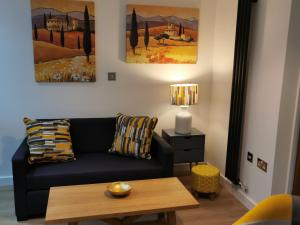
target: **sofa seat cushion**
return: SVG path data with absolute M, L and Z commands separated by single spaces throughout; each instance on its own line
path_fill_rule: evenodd
M 27 177 L 27 181 L 28 189 L 33 190 L 47 189 L 54 186 L 59 186 L 94 183 L 109 182 L 120 180 L 125 180 L 148 179 L 155 178 L 163 176 L 163 169 L 159 162 L 153 159 L 151 160 L 144 160 L 108 154 L 109 153 L 90 153 L 86 154 L 76 155 L 76 161 L 64 163 L 35 165 L 30 168 Z

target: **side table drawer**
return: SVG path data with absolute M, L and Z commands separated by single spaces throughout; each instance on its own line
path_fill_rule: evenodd
M 199 149 L 174 149 L 174 163 L 186 163 L 199 162 L 203 162 L 204 160 L 204 154 L 203 150 Z
M 183 149 L 187 147 L 185 146 L 189 146 L 190 150 L 191 149 L 199 148 L 199 146 L 204 146 L 204 136 L 181 136 L 183 137 L 179 137 L 172 139 L 171 140 L 172 144 L 170 144 L 177 147 L 175 148 L 181 148 Z

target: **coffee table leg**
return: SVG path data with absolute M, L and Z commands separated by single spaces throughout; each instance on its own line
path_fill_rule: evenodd
M 165 218 L 166 220 L 165 213 L 158 213 L 158 220 L 157 221 L 162 223 L 165 224 L 166 222 Z
M 170 225 L 176 225 L 176 212 L 174 211 L 170 212 L 168 212 L 167 215 L 167 224 Z

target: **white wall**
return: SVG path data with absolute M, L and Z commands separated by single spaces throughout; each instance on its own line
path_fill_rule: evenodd
M 240 177 L 242 183 L 248 186 L 248 192 L 244 193 L 240 190 L 233 190 L 236 196 L 248 206 L 252 206 L 271 194 L 287 192 L 291 184 L 293 165 L 294 148 L 297 143 L 299 125 L 295 124 L 297 118 L 298 99 L 299 91 L 299 60 L 300 56 L 299 31 L 299 1 L 295 0 L 292 8 L 292 0 L 263 0 L 253 5 L 253 11 L 249 53 L 248 83 L 245 114 Z M 212 89 L 210 117 L 208 129 L 206 157 L 208 161 L 218 166 L 224 175 L 226 159 L 228 127 L 232 74 L 234 31 L 235 27 L 234 18 L 229 16 L 233 14 L 237 5 L 227 4 L 228 0 L 219 0 L 217 3 L 213 63 Z M 268 172 L 266 173 L 257 168 L 256 161 L 258 157 L 268 162 Z M 247 160 L 247 151 L 254 153 L 254 161 L 251 165 Z
M 295 167 L 291 167 L 292 171 L 291 172 L 289 166 L 296 165 L 291 161 L 293 160 L 298 147 L 298 132 L 299 127 L 297 119 L 298 107 L 299 85 L 299 78 L 300 54 L 300 31 L 299 27 L 300 15 L 300 1 L 294 0 L 292 5 L 288 37 L 288 41 L 285 64 L 283 85 L 280 108 L 279 120 L 277 137 L 275 161 L 274 162 L 274 168 L 272 188 L 272 194 L 287 192 L 289 187 L 289 173 L 293 173 Z M 294 134 L 297 134 L 295 137 Z
M 227 145 L 228 131 L 230 108 L 233 67 L 234 54 L 235 36 L 237 12 L 237 0 L 217 0 L 214 42 L 213 59 L 213 74 L 212 78 L 211 101 L 209 123 L 207 138 L 206 153 L 206 160 L 219 167 L 223 175 L 225 173 L 225 169 L 227 150 Z
M 298 151 L 298 147 L 300 131 L 300 66 L 299 64 L 298 75 L 298 81 L 297 94 L 295 111 L 294 116 L 294 123 L 291 140 L 291 150 L 289 156 L 289 161 L 287 165 L 288 169 L 288 174 L 287 179 L 286 190 L 289 194 L 293 192 L 294 178 L 296 171 L 295 172 L 297 157 Z
M 32 45 L 30 1 L 18 0 L 1 0 L 0 15 L 0 66 L 1 70 L 0 97 L 1 106 L 0 111 L 0 185 L 11 182 L 11 157 L 25 135 L 22 120 L 24 116 L 36 118 L 85 117 L 108 117 L 113 116 L 118 112 L 158 116 L 159 120 L 157 130 L 174 127 L 174 121 L 175 113 L 180 109 L 169 105 L 169 84 L 176 82 L 199 82 L 200 94 L 200 100 L 198 105 L 190 108 L 193 113 L 194 126 L 203 131 L 207 132 L 210 98 L 210 86 L 212 66 L 213 42 L 215 10 L 215 1 L 209 0 L 152 0 L 150 4 L 195 7 L 200 7 L 200 32 L 199 59 L 196 65 L 147 65 L 127 64 L 123 61 L 125 49 L 125 19 L 127 3 L 150 3 L 146 0 L 96 0 L 96 47 L 97 55 L 96 60 L 97 82 L 89 84 L 39 84 L 34 81 L 34 70 Z M 107 82 L 107 74 L 110 70 L 117 72 L 117 82 Z
M 289 23 L 291 7 L 291 0 L 264 0 L 254 4 L 253 13 L 252 29 L 250 50 L 248 87 L 247 93 L 244 130 L 243 139 L 243 151 L 241 169 L 241 181 L 249 187 L 247 195 L 249 198 L 257 202 L 270 195 L 272 191 L 272 182 L 275 177 L 273 172 L 278 132 L 279 117 L 285 71 Z M 257 156 L 258 157 L 268 162 L 268 172 L 266 173 L 257 168 L 256 161 Z M 255 160 L 253 164 L 249 163 L 246 159 L 248 151 L 253 152 Z M 285 182 L 285 177 L 281 177 L 279 182 Z M 285 146 L 279 151 L 284 151 Z M 279 135 L 286 135 L 281 133 Z

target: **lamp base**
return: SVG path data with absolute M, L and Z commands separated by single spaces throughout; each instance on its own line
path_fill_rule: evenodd
M 192 117 L 191 113 L 190 113 L 186 110 L 185 110 L 176 114 L 175 129 L 175 133 L 179 134 L 183 134 L 183 135 L 192 133 L 191 132 L 192 124 Z

